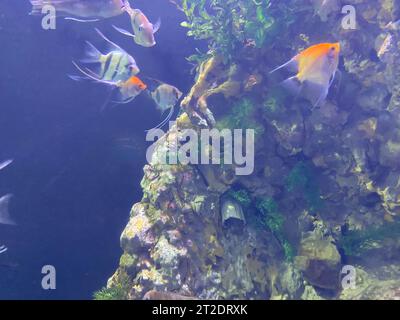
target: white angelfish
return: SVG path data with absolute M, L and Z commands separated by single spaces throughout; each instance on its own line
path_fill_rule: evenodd
M 119 46 L 107 38 L 101 31 L 96 28 L 96 32 L 110 45 L 110 49 L 106 54 L 102 54 L 94 45 L 87 41 L 88 49 L 86 52 L 86 57 L 80 62 L 91 64 L 95 63 L 100 65 L 98 69 L 92 70 L 86 67 L 84 73 L 87 78 L 94 78 L 100 82 L 104 81 L 106 82 L 113 81 L 111 82 L 125 81 L 139 73 L 140 71 L 134 58 Z M 83 77 L 72 76 L 71 78 L 75 80 L 81 80 Z
M 154 128 L 159 128 L 165 125 L 171 118 L 174 112 L 176 105 L 182 96 L 183 94 L 179 89 L 171 85 L 156 80 L 159 84 L 154 91 L 151 91 L 150 94 L 152 98 L 156 104 L 158 109 L 163 113 L 168 110 L 170 110 L 166 118 L 158 125 Z
M 123 8 L 129 15 L 131 19 L 131 23 L 133 31 L 133 34 L 126 30 L 113 26 L 117 31 L 123 34 L 133 38 L 136 43 L 141 46 L 147 47 L 151 47 L 156 45 L 154 34 L 158 31 L 161 25 L 161 21 L 160 19 L 154 24 L 151 23 L 141 10 L 131 8 L 128 4 Z
M 101 19 L 108 18 L 120 15 L 124 12 L 124 7 L 129 5 L 128 0 L 30 0 L 32 7 L 31 15 L 42 15 L 42 11 L 43 7 L 50 5 L 56 9 L 57 15 L 64 16 L 66 20 L 71 20 L 79 22 L 93 22 L 98 21 Z M 71 15 L 74 17 L 65 17 L 66 15 Z

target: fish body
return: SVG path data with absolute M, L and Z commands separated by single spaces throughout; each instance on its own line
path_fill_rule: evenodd
M 125 35 L 129 36 L 133 38 L 136 44 L 145 47 L 151 47 L 156 45 L 154 34 L 159 30 L 161 23 L 159 19 L 156 24 L 152 24 L 146 16 L 142 11 L 138 9 L 134 9 L 129 6 L 125 6 L 125 11 L 129 14 L 133 31 L 133 34 L 123 29 L 113 26 L 116 30 Z
M 147 89 L 147 85 L 141 81 L 138 77 L 134 76 L 127 80 L 127 81 L 116 84 L 119 90 L 119 92 L 121 99 L 120 99 L 122 103 L 127 103 L 131 101 L 142 92 Z
M 134 58 L 119 46 L 106 37 L 97 29 L 95 29 L 100 36 L 108 43 L 111 49 L 105 54 L 101 53 L 93 44 L 87 41 L 88 48 L 86 51 L 86 57 L 80 62 L 92 64 L 99 64 L 99 67 L 95 70 L 87 68 L 83 69 L 79 67 L 78 68 L 85 76 L 98 82 L 112 83 L 116 83 L 120 81 L 126 81 L 140 72 L 140 70 Z M 83 78 L 74 76 L 73 79 L 80 80 Z
M 288 62 L 270 72 L 272 73 L 282 68 L 288 68 L 296 72 L 296 75 L 284 81 L 283 84 L 287 89 L 297 95 L 301 94 L 311 102 L 315 107 L 322 103 L 323 103 L 327 96 L 335 76 L 338 69 L 340 49 L 340 43 L 322 43 L 308 48 L 298 54 Z
M 160 111 L 163 112 L 172 108 L 176 105 L 178 101 L 181 97 L 182 96 L 182 92 L 180 90 L 173 86 L 168 84 L 162 83 L 152 92 L 151 93 L 152 98 L 155 102 Z
M 124 6 L 126 6 L 127 0 L 30 0 L 32 5 L 32 9 L 31 14 L 42 14 L 42 7 L 49 5 L 54 6 L 57 12 L 61 13 L 64 15 L 71 15 L 76 17 L 87 18 L 108 18 L 120 15 L 124 12 Z
M 150 95 L 156 104 L 158 109 L 163 113 L 168 110 L 169 111 L 165 119 L 155 127 L 153 129 L 161 128 L 163 126 L 171 119 L 174 113 L 175 107 L 182 95 L 182 92 L 174 86 L 155 80 L 159 84 L 154 90 L 150 92 Z

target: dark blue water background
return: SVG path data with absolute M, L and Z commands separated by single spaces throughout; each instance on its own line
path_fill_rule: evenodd
M 0 257 L 0 299 L 90 299 L 93 292 L 105 285 L 107 279 L 117 267 L 120 254 L 119 236 L 128 220 L 130 206 L 141 198 L 140 182 L 145 161 L 145 130 L 155 125 L 161 120 L 161 116 L 146 96 L 140 96 L 133 103 L 100 113 L 99 109 L 107 95 L 104 87 L 90 83 L 72 81 L 66 75 L 76 73 L 70 61 L 82 57 L 85 40 L 89 40 L 101 48 L 104 43 L 92 29 L 96 26 L 135 57 L 144 74 L 175 85 L 186 93 L 194 79 L 190 72 L 191 67 L 185 60 L 199 44 L 186 37 L 186 31 L 178 25 L 185 17 L 167 0 L 134 0 L 135 6 L 141 8 L 153 22 L 161 16 L 162 26 L 157 35 L 157 47 L 144 49 L 111 28 L 112 23 L 129 30 L 129 18 L 125 15 L 93 24 L 83 24 L 59 19 L 56 31 L 46 31 L 41 28 L 41 18 L 29 16 L 30 7 L 29 0 L 0 0 L 0 161 L 12 157 L 15 162 L 0 174 L 0 195 L 14 193 L 10 212 L 18 223 L 17 227 L 0 226 L 0 244 L 7 244 L 9 251 Z M 55 265 L 57 272 L 57 290 L 46 291 L 41 288 L 41 267 L 46 264 Z

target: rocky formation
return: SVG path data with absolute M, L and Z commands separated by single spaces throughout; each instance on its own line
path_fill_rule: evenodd
M 217 54 L 201 64 L 195 85 L 182 103 L 183 112 L 175 125 L 157 144 L 152 162 L 145 166 L 142 184 L 144 199 L 133 206 L 130 220 L 121 237 L 121 245 L 124 251 L 119 268 L 108 282 L 108 288 L 122 287 L 128 299 L 141 299 L 149 292 L 165 292 L 182 296 L 210 299 L 359 299 L 400 298 L 399 258 L 400 168 L 400 37 L 399 2 L 394 0 L 378 0 L 320 1 L 310 0 L 304 10 L 297 13 L 303 23 L 300 29 L 292 25 L 274 43 L 273 47 L 258 48 L 248 39 L 238 57 L 227 64 Z M 285 61 L 295 52 L 311 44 L 333 40 L 340 41 L 342 45 L 341 83 L 332 88 L 327 102 L 319 108 L 312 109 L 305 101 L 283 97 L 268 74 L 269 70 Z M 174 144 L 184 139 L 185 128 L 197 130 L 208 127 L 235 128 L 239 126 L 256 130 L 256 168 L 251 176 L 235 176 L 233 165 L 161 165 L 159 160 L 172 152 Z M 357 29 L 343 30 L 341 9 L 344 4 L 354 5 L 357 13 Z M 353 266 L 356 275 L 354 288 L 342 287 L 343 265 Z M 227 223 L 223 217 L 231 217 L 238 223 Z

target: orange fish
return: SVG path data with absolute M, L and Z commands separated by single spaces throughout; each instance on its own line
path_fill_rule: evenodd
M 297 74 L 283 82 L 283 86 L 296 95 L 302 95 L 311 102 L 313 106 L 317 106 L 321 104 L 325 101 L 338 69 L 340 49 L 340 43 L 322 43 L 310 47 L 299 53 L 289 61 L 270 72 L 271 73 L 283 68 L 287 68 L 292 71 L 297 72 Z
M 118 103 L 128 103 L 131 101 L 143 91 L 147 89 L 147 85 L 141 81 L 138 77 L 134 76 L 131 77 L 131 78 L 124 82 L 120 82 L 115 85 L 119 88 L 119 92 L 121 99 L 122 100 Z

